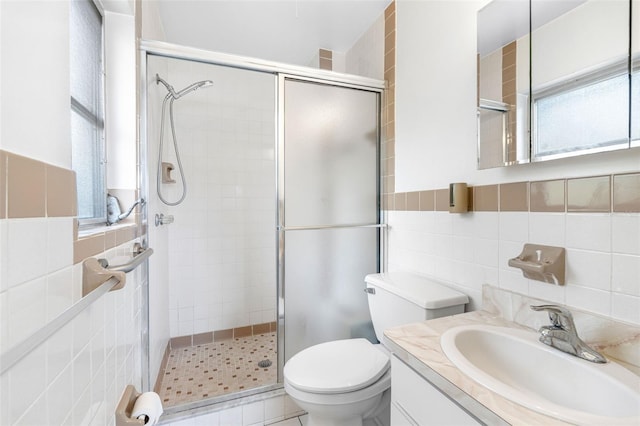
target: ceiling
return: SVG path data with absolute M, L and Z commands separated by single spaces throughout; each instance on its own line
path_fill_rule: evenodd
M 320 47 L 345 53 L 380 16 L 391 0 L 156 0 L 166 36 L 166 41 L 186 46 L 304 66 L 309 65 Z

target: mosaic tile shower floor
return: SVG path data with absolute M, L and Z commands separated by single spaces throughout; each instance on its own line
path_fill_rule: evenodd
M 164 406 L 173 406 L 270 384 L 276 383 L 277 358 L 276 349 L 276 333 L 261 334 L 183 348 L 171 349 L 159 389 L 159 393 Z M 271 366 L 263 368 L 257 364 L 265 359 L 271 361 Z

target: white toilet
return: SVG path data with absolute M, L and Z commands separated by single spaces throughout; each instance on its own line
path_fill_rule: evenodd
M 364 339 L 359 338 L 326 342 L 305 349 L 290 358 L 283 369 L 285 391 L 301 408 L 308 412 L 308 426 L 358 426 L 367 425 L 388 426 L 391 377 L 389 352 L 381 345 L 375 345 Z M 400 325 L 461 313 L 468 302 L 467 296 L 425 277 L 405 272 L 392 273 L 366 275 L 369 309 L 377 338 L 382 342 L 384 329 Z

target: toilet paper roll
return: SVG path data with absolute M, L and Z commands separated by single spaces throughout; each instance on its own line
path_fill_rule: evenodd
M 163 407 L 159 395 L 154 392 L 144 392 L 135 401 L 131 417 L 134 419 L 144 420 L 146 425 L 152 426 L 156 424 L 163 412 Z

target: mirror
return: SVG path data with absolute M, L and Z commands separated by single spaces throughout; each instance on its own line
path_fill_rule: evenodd
M 630 128 L 636 145 L 640 136 L 640 95 L 635 95 L 630 114 L 629 81 L 630 2 L 640 3 L 636 0 L 494 0 L 478 12 L 478 169 L 552 159 L 631 147 Z M 632 46 L 635 69 L 632 86 L 634 92 L 639 93 L 640 42 L 636 23 Z M 516 59 L 509 59 L 508 47 L 515 43 Z M 634 10 L 633 21 L 640 22 L 638 5 Z M 515 63 L 515 90 L 510 70 Z
M 529 0 L 494 0 L 479 11 L 478 18 L 478 168 L 483 169 L 521 163 L 529 161 L 528 103 L 529 97 Z
M 631 147 L 640 147 L 640 0 L 632 0 L 632 22 L 631 27 L 632 31 L 631 44 L 632 75 L 631 73 L 632 84 L 631 97 L 632 95 L 631 112 Z
M 537 161 L 629 147 L 629 0 L 531 0 L 531 21 L 532 25 L 531 42 L 531 108 L 532 160 Z

